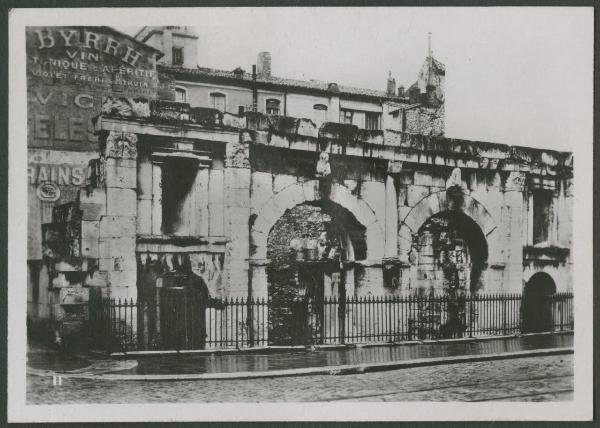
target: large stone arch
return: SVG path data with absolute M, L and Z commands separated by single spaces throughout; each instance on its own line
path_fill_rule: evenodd
M 250 233 L 251 255 L 252 259 L 266 259 L 268 234 L 275 223 L 286 211 L 300 204 L 325 199 L 319 188 L 319 180 L 312 180 L 303 183 L 297 182 L 289 185 L 266 200 L 256 212 Z M 367 259 L 371 261 L 379 261 L 383 258 L 385 237 L 383 226 L 376 216 L 374 211 L 366 201 L 356 197 L 347 187 L 333 182 L 327 199 L 348 210 L 366 230 Z
M 449 198 L 447 189 L 438 192 L 432 193 L 422 199 L 415 205 L 409 211 L 400 222 L 399 239 L 400 257 L 405 258 L 412 244 L 412 236 L 417 233 L 423 224 L 434 215 L 451 210 L 457 210 L 463 213 L 473 220 L 480 228 L 488 244 L 488 263 L 498 263 L 500 258 L 501 250 L 501 241 L 499 235 L 499 229 L 497 223 L 484 205 L 468 194 L 464 192 L 460 192 L 459 196 L 461 201 L 459 205 L 451 206 L 452 202 L 457 200 L 457 198 Z

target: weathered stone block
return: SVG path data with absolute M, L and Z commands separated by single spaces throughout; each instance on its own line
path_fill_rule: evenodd
M 105 179 L 106 187 L 109 188 L 113 187 L 118 188 L 124 188 L 133 189 L 137 187 L 137 171 L 136 167 L 114 166 L 116 167 L 106 168 L 106 175 Z
M 429 187 L 412 185 L 414 186 L 408 186 L 407 191 L 406 199 L 409 206 L 413 207 L 424 198 L 429 195 L 430 190 Z
M 429 187 L 433 185 L 433 183 L 431 173 L 427 172 L 419 171 L 415 171 L 414 174 L 414 185 L 425 186 Z
M 384 256 L 384 252 L 385 238 L 382 227 L 383 225 L 378 222 L 375 222 L 367 227 L 366 237 L 367 249 L 367 257 L 369 260 L 381 262 L 381 260 Z
M 382 267 L 364 267 L 363 275 L 359 275 L 358 280 L 355 285 L 355 288 L 357 297 L 376 296 L 381 296 L 385 294 Z
M 253 227 L 250 233 L 250 245 L 255 247 L 266 246 L 268 235 L 268 234 L 260 231 Z M 265 258 L 266 256 L 265 257 L 261 257 L 255 256 L 255 258 Z
M 250 211 L 250 207 L 227 207 L 226 210 L 225 220 L 227 225 L 245 225 L 246 227 L 249 225 Z
M 228 197 L 231 209 L 242 208 L 250 208 L 250 198 L 249 189 L 245 189 L 230 189 Z
M 152 162 L 147 158 L 143 158 L 139 163 L 137 169 L 137 195 L 138 199 L 152 199 L 152 179 L 153 181 Z
M 250 169 L 246 168 L 225 168 L 225 184 L 226 188 L 249 189 L 250 185 Z
M 434 212 L 432 208 L 435 208 L 436 203 L 429 203 L 433 200 L 437 202 L 437 197 L 430 197 L 425 199 L 414 207 L 409 214 L 404 220 L 404 222 L 415 234 L 421 226 L 428 218 L 437 213 L 438 212 Z
M 268 299 L 268 283 L 266 271 L 264 266 L 252 266 L 252 296 L 257 299 Z
M 351 211 L 359 223 L 365 226 L 372 224 L 378 220 L 374 212 L 369 205 L 360 199 L 356 200 L 350 198 L 344 206 Z
M 132 189 L 110 188 L 106 189 L 107 197 L 107 216 L 137 216 L 137 202 L 136 191 Z
M 144 199 L 142 200 L 138 200 L 137 205 L 137 233 L 141 235 L 150 235 L 152 232 L 152 201 L 149 199 Z
M 398 234 L 398 238 L 407 242 L 408 246 L 410 246 L 412 242 L 412 232 L 407 225 L 402 225 L 399 230 Z
M 104 259 L 113 257 L 122 256 L 133 258 L 135 254 L 136 242 L 135 237 L 113 237 L 105 238 L 107 237 L 99 239 L 99 257 Z
M 136 168 L 137 166 L 137 160 L 135 159 L 121 158 L 116 158 L 110 157 L 106 159 L 106 165 L 107 169 L 117 167 Z
M 113 256 L 106 258 L 99 258 L 99 270 L 105 270 L 111 272 L 115 272 L 130 271 L 136 269 L 136 264 L 135 257 L 129 256 Z
M 136 217 L 130 216 L 105 216 L 100 221 L 100 237 L 136 237 Z
M 232 241 L 228 251 L 228 256 L 235 259 L 246 259 L 250 256 L 248 242 L 248 237 Z
M 297 181 L 296 177 L 292 175 L 282 174 L 276 174 L 272 182 L 273 188 L 273 193 L 277 194 L 283 190 L 291 185 L 295 184 Z
M 136 270 L 126 270 L 116 271 L 110 270 L 112 271 L 108 271 L 108 279 L 110 284 L 110 288 L 112 289 L 120 287 L 129 287 L 136 288 L 137 272 Z
M 106 191 L 102 188 L 95 188 L 88 192 L 83 190 L 79 192 L 79 207 L 82 211 L 82 220 L 88 220 L 90 221 L 99 220 L 101 216 L 106 215 Z
M 263 172 L 252 172 L 252 179 L 251 204 L 254 212 L 259 211 L 262 207 L 273 195 L 273 177 L 271 173 Z
M 81 233 L 82 237 L 81 246 L 81 251 L 82 257 L 93 258 L 99 258 L 99 249 L 98 245 L 100 232 L 99 229 L 99 221 L 81 221 Z
M 253 230 L 263 233 L 267 234 L 270 230 L 274 223 L 272 223 L 270 218 L 266 218 L 262 213 L 262 210 L 257 216 L 254 222 L 253 226 Z
M 88 274 L 83 284 L 87 287 L 95 287 L 106 288 L 108 285 L 108 272 L 104 271 L 96 271 L 91 274 Z
M 371 208 L 374 212 L 378 220 L 385 222 L 385 211 L 386 195 L 385 182 L 369 181 L 367 182 L 363 182 L 361 186 L 361 197 Z
M 273 147 L 285 148 L 289 148 L 290 144 L 290 142 L 287 136 L 280 135 L 276 134 L 271 134 L 270 137 L 269 145 Z
M 300 203 L 304 202 L 304 194 L 302 186 L 298 184 L 292 184 L 279 193 L 272 199 L 273 203 L 272 207 L 264 207 L 266 209 L 272 208 L 274 214 L 277 213 L 277 218 L 281 216 L 288 209 L 292 208 Z

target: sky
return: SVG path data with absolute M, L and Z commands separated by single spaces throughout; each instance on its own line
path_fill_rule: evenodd
M 452 137 L 571 151 L 574 144 L 591 144 L 593 84 L 593 12 L 591 8 L 456 8 L 200 8 L 173 15 L 138 16 L 136 21 L 151 25 L 194 25 L 198 35 L 198 61 L 201 66 L 232 70 L 239 66 L 249 71 L 259 51 L 270 51 L 272 56 L 272 74 L 281 77 L 322 80 L 348 85 L 384 90 L 390 70 L 398 85 L 411 86 L 427 54 L 427 34 L 431 31 L 433 56 L 446 65 L 446 135 Z M 117 26 L 120 31 L 133 33 L 140 28 Z

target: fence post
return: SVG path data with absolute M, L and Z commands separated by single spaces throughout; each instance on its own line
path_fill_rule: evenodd
M 255 338 L 254 327 L 254 310 L 255 302 L 253 297 L 249 297 L 247 301 L 247 318 L 246 322 L 248 330 L 248 347 L 254 347 Z
M 469 337 L 472 338 L 473 336 L 473 325 L 474 321 L 473 310 L 473 301 L 475 297 L 474 295 L 470 294 L 469 295 L 469 321 L 468 319 L 469 325 Z
M 565 298 L 566 299 L 561 300 L 559 308 L 560 308 L 560 331 L 563 331 L 563 317 L 564 307 L 563 307 L 566 302 L 567 299 Z M 564 296 L 566 297 L 566 295 Z
M 507 333 L 506 324 L 506 320 L 507 300 L 507 296 L 506 294 L 502 294 L 503 314 L 502 320 L 503 328 L 503 335 L 506 335 Z

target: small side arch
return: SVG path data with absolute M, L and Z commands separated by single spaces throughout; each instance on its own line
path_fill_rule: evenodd
M 551 296 L 556 292 L 556 284 L 552 276 L 545 272 L 541 271 L 533 274 L 524 286 L 522 305 L 522 329 L 524 333 L 543 332 L 553 330 L 553 316 Z

